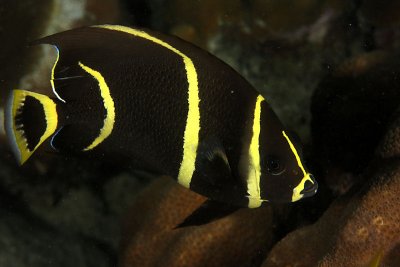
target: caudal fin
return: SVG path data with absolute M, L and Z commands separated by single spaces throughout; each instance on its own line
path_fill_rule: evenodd
M 23 90 L 13 90 L 10 95 L 5 111 L 5 123 L 6 133 L 13 151 L 18 161 L 21 165 L 26 161 L 43 142 L 54 133 L 57 128 L 58 118 L 56 104 L 52 99 L 47 96 L 40 94 Z

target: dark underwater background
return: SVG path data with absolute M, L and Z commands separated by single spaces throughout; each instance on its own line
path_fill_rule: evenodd
M 16 1 L 0 0 L 0 267 L 44 267 L 179 266 L 304 267 L 313 266 L 400 267 L 400 1 L 358 0 L 147 0 L 26 0 Z M 119 166 L 118 158 L 110 162 L 62 157 L 39 151 L 21 168 L 17 164 L 4 137 L 3 112 L 5 100 L 11 89 L 21 88 L 51 95 L 50 71 L 55 59 L 54 49 L 46 47 L 27 48 L 27 42 L 49 34 L 81 26 L 107 23 L 144 27 L 179 36 L 211 52 L 232 66 L 262 93 L 286 126 L 296 132 L 303 141 L 306 164 L 320 185 L 317 195 L 296 203 L 268 205 L 254 210 L 244 209 L 207 225 L 171 230 L 203 202 L 204 198 L 181 187 L 166 177 L 156 178 Z

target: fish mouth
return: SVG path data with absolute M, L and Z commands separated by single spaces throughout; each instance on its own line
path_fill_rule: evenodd
M 293 189 L 292 200 L 292 202 L 298 201 L 298 200 L 315 195 L 318 189 L 318 184 L 315 180 L 312 174 L 308 173 L 303 177 L 303 178 L 299 184 Z
M 304 184 L 304 188 L 300 193 L 301 196 L 302 194 L 302 198 L 310 197 L 316 194 L 318 189 L 318 184 L 314 178 L 312 174 L 309 174 L 309 176 L 310 180 L 306 180 Z

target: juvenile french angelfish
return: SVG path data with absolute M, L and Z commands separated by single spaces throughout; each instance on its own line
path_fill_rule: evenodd
M 49 142 L 54 150 L 61 153 L 104 156 L 128 162 L 132 167 L 174 177 L 178 183 L 214 201 L 240 207 L 257 208 L 264 202 L 293 202 L 316 193 L 317 183 L 305 167 L 300 154 L 300 147 L 294 142 L 264 98 L 240 75 L 222 61 L 197 47 L 178 38 L 147 30 L 110 25 L 101 25 L 70 30 L 39 39 L 33 44 L 50 44 L 55 46 L 58 56 L 50 74 L 54 96 L 50 97 L 37 93 L 21 90 L 13 90 L 9 98 L 6 113 L 6 129 L 13 151 L 20 164 L 24 163 L 42 143 Z

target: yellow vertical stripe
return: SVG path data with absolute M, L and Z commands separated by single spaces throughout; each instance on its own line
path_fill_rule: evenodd
M 104 123 L 99 135 L 94 140 L 89 146 L 83 149 L 85 152 L 94 148 L 106 139 L 112 132 L 114 126 L 115 120 L 115 109 L 114 102 L 111 96 L 109 88 L 104 78 L 101 73 L 87 66 L 80 62 L 79 61 L 79 66 L 88 73 L 96 79 L 99 85 L 100 93 L 103 100 L 104 106 L 106 111 L 106 115 L 104 119 Z
M 184 59 L 187 76 L 189 85 L 188 94 L 188 104 L 189 106 L 184 135 L 183 153 L 183 157 L 179 171 L 178 178 L 177 178 L 179 183 L 187 188 L 190 188 L 190 183 L 192 179 L 193 174 L 195 170 L 195 165 L 197 153 L 197 149 L 199 140 L 200 124 L 200 118 L 199 101 L 200 103 L 198 88 L 197 72 L 192 62 L 189 58 L 185 57 Z
M 306 174 L 306 172 L 303 166 L 301 161 L 300 156 L 299 156 L 297 151 L 290 139 L 286 134 L 285 131 L 282 131 L 283 136 L 284 136 L 287 141 L 289 145 L 291 150 L 295 157 L 298 165 L 302 171 L 305 176 Z
M 252 136 L 249 149 L 249 166 L 247 180 L 247 191 L 249 200 L 248 207 L 251 208 L 255 208 L 261 206 L 262 202 L 261 197 L 260 183 L 261 171 L 260 161 L 259 140 L 261 125 L 260 127 L 261 119 L 261 102 L 265 100 L 260 94 L 257 98 L 255 107 L 254 112 L 254 116 L 252 130 Z
M 134 36 L 146 39 L 159 45 L 169 50 L 178 55 L 182 58 L 185 67 L 188 84 L 188 111 L 183 141 L 183 156 L 179 171 L 178 177 L 177 179 L 180 184 L 190 189 L 190 183 L 194 172 L 199 139 L 200 123 L 200 113 L 199 106 L 200 100 L 199 96 L 198 79 L 196 69 L 191 59 L 183 53 L 169 44 L 145 32 L 127 27 L 115 25 L 101 25 L 99 26 L 93 26 L 111 30 L 123 32 L 130 34 Z
M 303 177 L 299 184 L 293 189 L 292 200 L 292 202 L 299 200 L 303 197 L 300 193 L 304 188 L 305 183 L 307 180 L 314 184 L 313 180 L 310 178 L 310 174 L 306 172 L 296 149 L 290 139 L 285 132 L 286 131 L 282 131 L 283 136 L 284 136 L 288 143 L 290 148 L 296 159 L 297 163 L 303 174 Z

